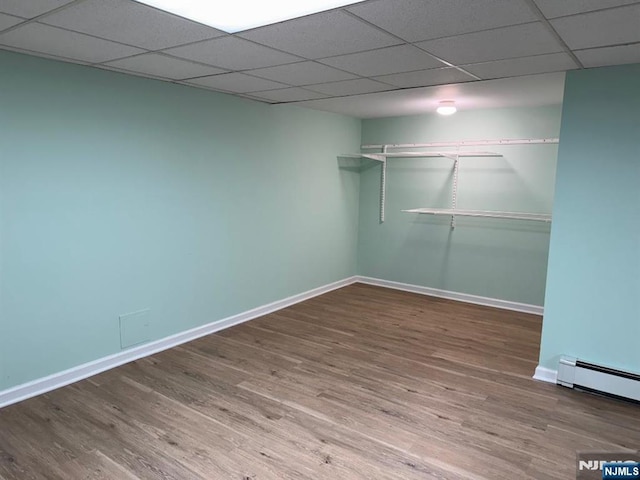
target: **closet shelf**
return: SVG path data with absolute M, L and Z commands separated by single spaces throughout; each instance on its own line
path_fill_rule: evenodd
M 387 159 L 392 158 L 425 158 L 434 157 L 447 158 L 454 161 L 453 180 L 452 209 L 415 209 L 408 212 L 438 215 L 451 215 L 451 227 L 455 229 L 455 216 L 464 216 L 507 218 L 551 222 L 551 215 L 510 212 L 464 211 L 456 209 L 459 166 L 459 160 L 464 157 L 504 157 L 500 153 L 485 151 L 460 151 L 464 147 L 485 147 L 493 145 L 505 146 L 514 145 L 558 144 L 559 138 L 531 138 L 523 139 L 473 140 L 469 141 L 399 144 L 361 145 L 362 150 L 382 150 L 378 152 L 367 152 L 343 154 L 337 157 L 342 158 L 370 159 L 381 163 L 380 211 L 380 224 L 385 222 Z M 435 148 L 439 149 L 450 148 L 450 150 L 429 150 L 389 151 L 389 149 L 416 149 Z
M 442 157 L 455 159 L 461 157 L 502 157 L 503 155 L 495 152 L 479 151 L 466 151 L 462 152 L 448 151 L 405 151 L 403 152 L 367 153 L 345 154 L 340 155 L 340 157 L 347 158 L 366 158 L 379 161 L 383 161 L 387 158 L 423 158 Z
M 364 153 L 357 153 L 355 154 L 341 154 L 337 157 L 340 158 L 349 158 L 362 159 L 362 158 L 383 162 L 385 161 L 385 158 L 380 154 L 374 153 L 370 154 Z
M 475 217 L 498 218 L 524 220 L 545 222 L 550 223 L 552 219 L 550 214 L 519 212 L 491 211 L 475 210 L 448 209 L 432 208 L 418 208 L 414 209 L 403 210 L 401 212 L 418 214 L 441 215 L 454 217 L 456 216 Z
M 378 144 L 380 145 L 370 144 L 362 145 L 361 149 L 387 149 L 392 148 L 396 149 L 401 148 L 433 148 L 454 147 L 456 148 L 474 146 L 511 145 L 553 144 L 559 144 L 559 138 L 530 138 L 526 139 L 509 139 L 487 140 L 474 140 L 447 142 L 416 143 L 396 144 Z

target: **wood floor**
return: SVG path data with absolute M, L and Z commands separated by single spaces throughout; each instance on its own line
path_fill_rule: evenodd
M 143 359 L 49 394 L 0 410 L 0 479 L 332 479 L 575 479 L 575 450 L 614 450 L 640 448 L 640 407 L 533 381 L 531 377 L 536 365 L 541 325 L 540 317 L 470 305 L 356 284 L 155 356 Z

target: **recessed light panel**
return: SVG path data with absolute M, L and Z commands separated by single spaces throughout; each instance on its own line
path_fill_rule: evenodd
M 215 28 L 230 33 L 234 33 L 299 17 L 361 2 L 365 0 L 354 1 L 334 0 L 195 0 L 136 0 L 136 1 Z

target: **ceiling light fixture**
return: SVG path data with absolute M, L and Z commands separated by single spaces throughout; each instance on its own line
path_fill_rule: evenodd
M 457 112 L 457 109 L 454 101 L 440 101 L 436 111 L 437 111 L 438 114 L 447 116 L 453 114 Z
M 361 2 L 365 0 L 350 1 L 340 0 L 228 0 L 136 0 L 136 1 L 215 28 L 230 33 L 234 33 L 307 15 Z

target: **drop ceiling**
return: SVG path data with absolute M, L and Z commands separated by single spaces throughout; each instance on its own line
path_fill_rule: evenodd
M 381 106 L 390 110 L 420 95 L 443 95 L 442 85 L 456 84 L 460 93 L 482 80 L 503 79 L 609 65 L 640 62 L 640 0 L 369 0 L 357 4 L 230 35 L 226 33 L 129 0 L 0 0 L 0 48 L 242 96 L 268 103 L 302 102 L 304 106 L 362 116 L 385 116 Z M 547 100 L 554 97 L 550 84 L 561 85 L 561 75 L 547 75 L 544 82 L 529 81 L 530 87 L 539 87 L 535 99 L 547 91 Z M 373 102 L 378 108 L 366 108 L 366 102 Z M 347 105 L 353 105 L 352 112 L 344 111 Z
M 343 97 L 328 98 L 299 102 L 300 106 L 361 118 L 371 118 L 414 115 L 435 111 L 442 99 L 455 99 L 456 105 L 460 111 L 479 109 L 486 109 L 520 107 L 536 107 L 561 104 L 563 99 L 565 72 L 554 73 L 454 84 L 415 88 Z

